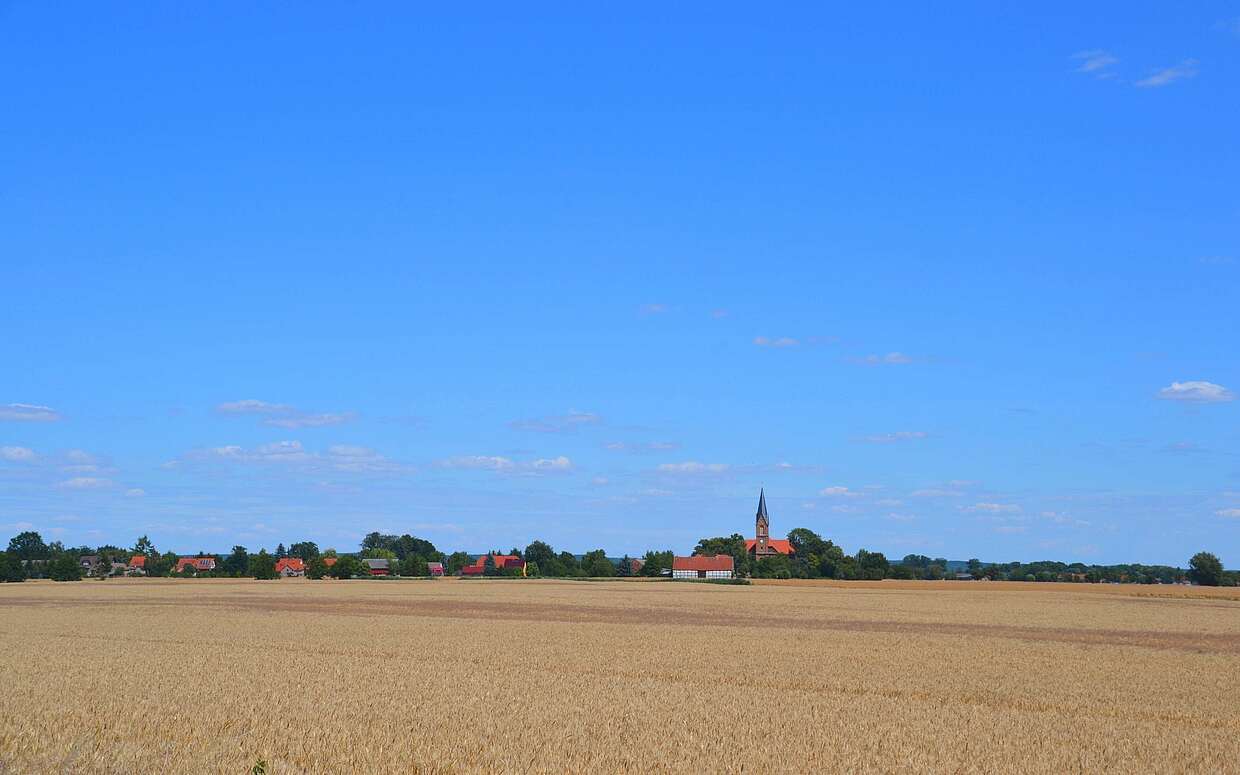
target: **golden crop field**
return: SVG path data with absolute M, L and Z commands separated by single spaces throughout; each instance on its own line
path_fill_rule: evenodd
M 0 772 L 245 773 L 261 758 L 268 772 L 1023 772 L 1240 772 L 1240 603 L 1235 590 L 977 583 L 761 584 L 747 587 L 668 583 L 533 581 L 138 580 L 0 585 L 3 666 L 0 699 Z

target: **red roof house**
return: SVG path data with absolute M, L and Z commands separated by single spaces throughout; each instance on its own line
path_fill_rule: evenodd
M 440 562 L 427 562 L 428 574 L 432 577 L 441 577 L 445 575 L 445 570 L 443 564 Z
M 147 557 L 143 555 L 135 555 L 129 560 L 128 567 L 131 569 L 144 569 Z
M 286 577 L 293 576 L 301 576 L 305 574 L 305 564 L 302 559 L 294 557 L 278 559 L 275 566 L 276 573 Z
M 461 576 L 479 576 L 484 575 L 487 557 L 489 556 L 494 558 L 495 569 L 519 569 L 524 576 L 525 571 L 525 561 L 517 555 L 505 555 L 494 554 L 480 556 L 473 564 L 461 567 Z
M 734 561 L 732 555 L 674 557 L 671 576 L 676 579 L 729 579 L 733 577 L 734 567 Z
M 191 567 L 197 572 L 202 572 L 214 570 L 216 566 L 214 557 L 187 557 L 185 558 L 179 558 L 175 569 L 178 573 L 183 572 L 187 565 Z

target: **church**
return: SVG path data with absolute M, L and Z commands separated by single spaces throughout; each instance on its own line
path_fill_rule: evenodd
M 746 540 L 746 549 L 750 556 L 756 560 L 765 557 L 780 555 L 788 556 L 794 554 L 794 550 L 789 541 L 784 539 L 770 539 L 769 522 L 763 487 L 761 491 L 756 515 L 755 538 Z

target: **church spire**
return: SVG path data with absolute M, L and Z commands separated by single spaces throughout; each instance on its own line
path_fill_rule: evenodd
M 769 519 L 765 502 L 764 493 L 764 487 L 760 491 L 760 497 L 756 517 L 765 518 Z

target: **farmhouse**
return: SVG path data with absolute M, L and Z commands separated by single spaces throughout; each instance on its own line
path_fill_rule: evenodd
M 134 573 L 136 575 L 145 573 L 145 566 L 147 558 L 143 555 L 135 555 L 128 561 L 128 568 L 130 573 Z
M 769 533 L 769 518 L 764 496 L 764 490 L 762 488 L 756 515 L 755 538 L 746 540 L 746 549 L 752 558 L 757 559 L 770 556 L 794 554 L 794 550 L 789 541 L 782 539 L 771 539 Z
M 440 562 L 428 562 L 427 565 L 429 577 L 443 577 L 445 573 L 444 565 Z
M 302 559 L 294 557 L 278 559 L 275 566 L 276 573 L 284 577 L 305 576 L 305 564 Z
M 703 556 L 675 557 L 672 566 L 672 575 L 674 579 L 733 579 L 734 563 L 732 555 L 716 555 L 712 557 Z
M 460 572 L 462 576 L 484 576 L 487 557 L 492 557 L 494 561 L 494 566 L 497 570 L 512 569 L 519 569 L 524 577 L 526 565 L 524 560 L 517 555 L 483 554 L 474 563 L 462 567 Z
M 390 563 L 388 559 L 374 558 L 367 558 L 362 561 L 367 567 L 371 576 L 386 576 L 390 575 Z
M 215 569 L 216 563 L 214 557 L 187 557 L 178 559 L 175 571 L 179 573 L 183 572 L 187 566 L 192 568 L 196 572 L 200 572 L 211 571 Z

